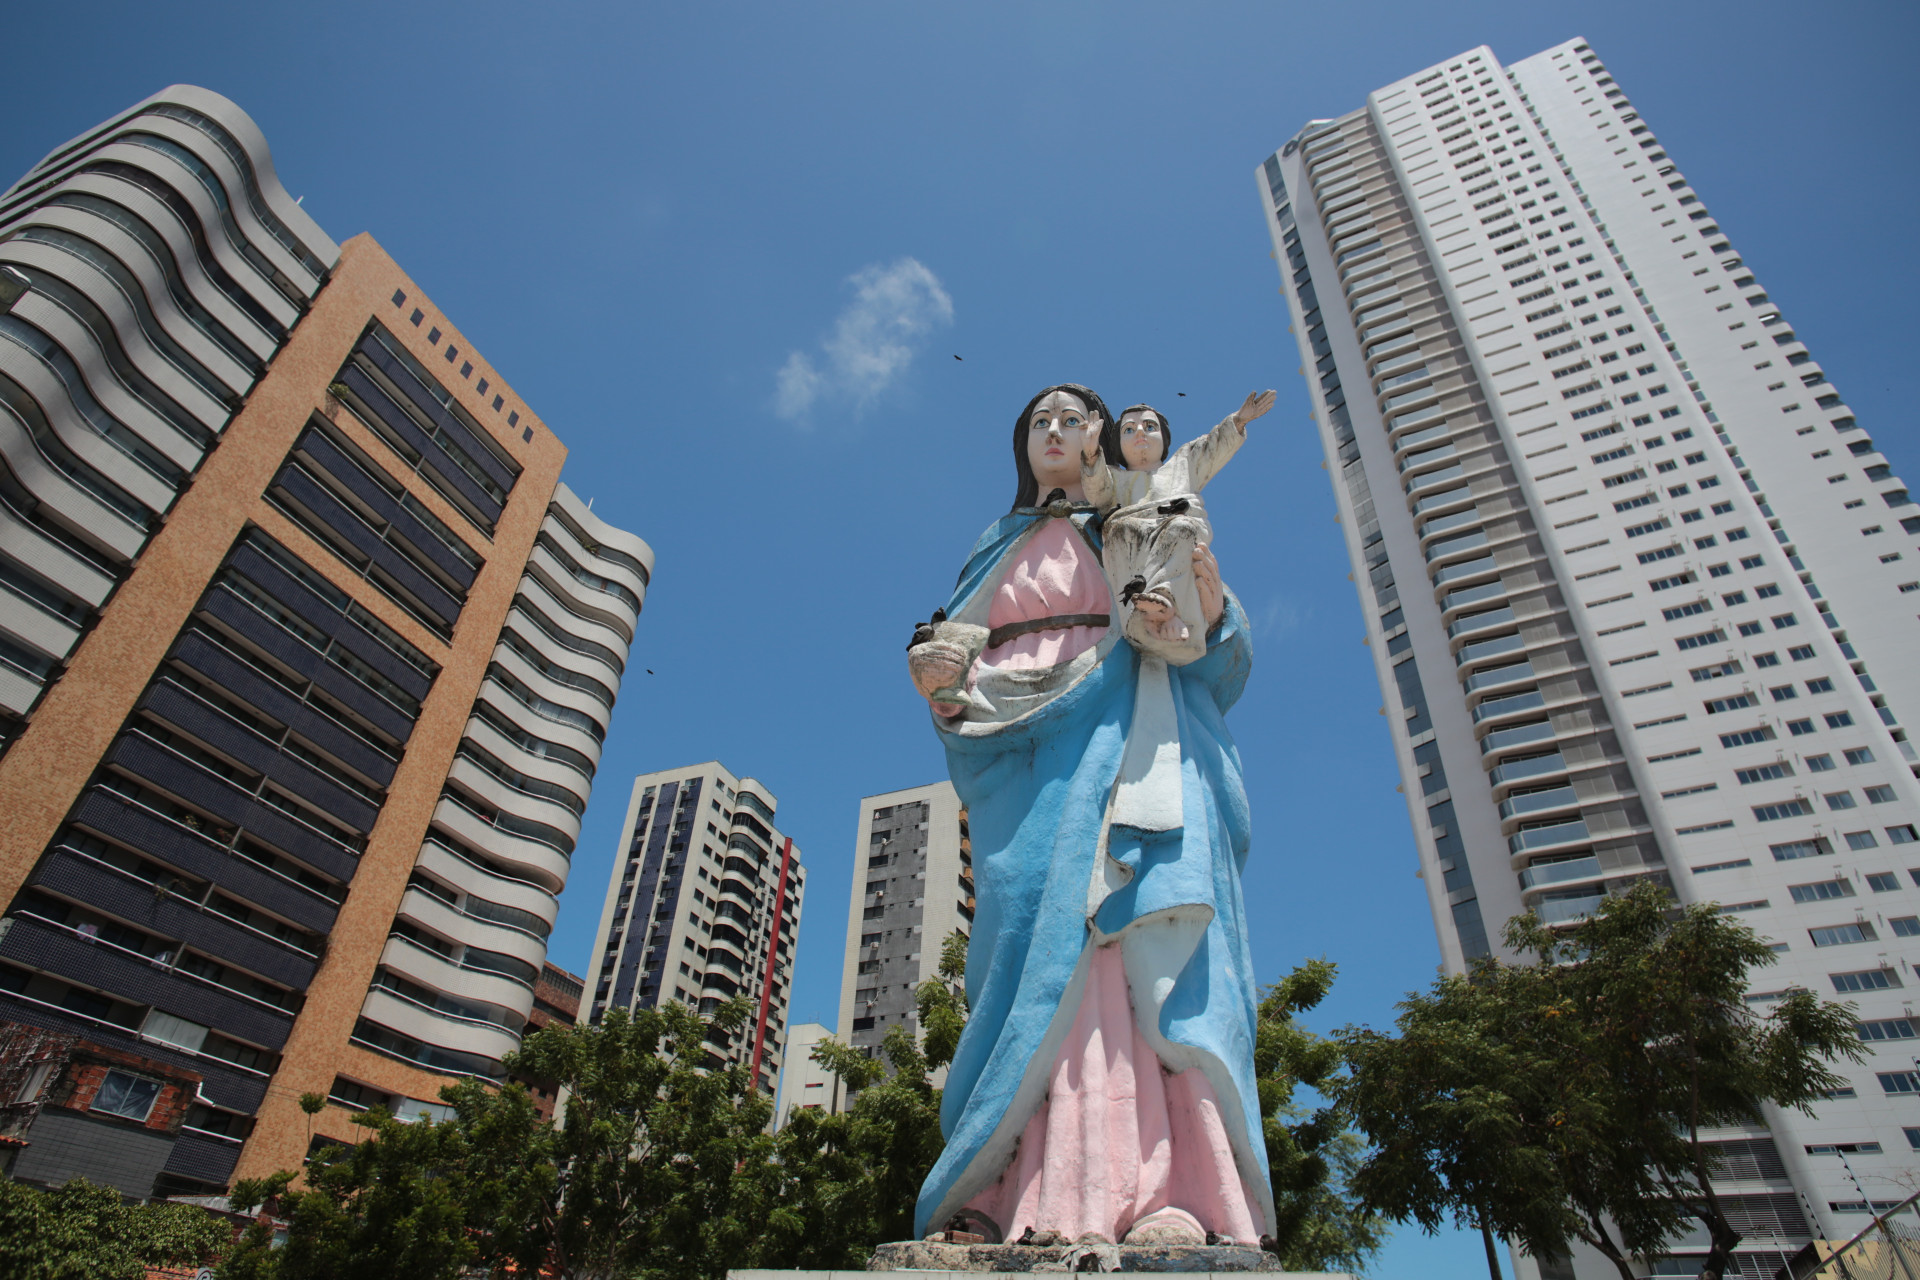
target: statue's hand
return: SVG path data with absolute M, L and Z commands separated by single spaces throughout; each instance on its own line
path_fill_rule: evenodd
M 929 701 L 935 711 L 944 717 L 957 716 L 964 710 L 964 706 L 935 701 L 933 694 L 957 686 L 966 676 L 965 666 L 951 646 L 931 642 L 914 646 L 909 651 L 909 668 L 911 677 L 918 692 Z
M 1082 429 L 1082 457 L 1088 464 L 1097 460 L 1100 450 L 1100 442 L 1104 424 L 1102 418 L 1097 414 L 1092 414 Z
M 1248 423 L 1266 414 L 1273 406 L 1276 400 L 1276 392 L 1272 389 L 1249 394 L 1241 406 L 1232 416 L 1243 432 Z
M 1197 544 L 1194 550 L 1192 560 L 1197 591 L 1208 630 L 1218 625 L 1224 613 L 1225 593 L 1217 561 L 1207 544 Z

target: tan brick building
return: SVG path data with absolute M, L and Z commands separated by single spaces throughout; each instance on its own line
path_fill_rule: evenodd
M 353 1107 L 430 1105 L 450 1077 L 498 1078 L 532 1011 L 553 919 L 653 562 L 646 543 L 601 521 L 559 481 L 565 446 L 370 236 L 337 245 L 284 193 L 253 121 L 218 94 L 176 85 L 58 149 L 0 198 L 0 807 L 0 1017 L 201 1077 L 153 1191 L 199 1194 L 300 1162 L 310 1142 L 301 1093 L 329 1096 L 313 1133 L 353 1140 Z

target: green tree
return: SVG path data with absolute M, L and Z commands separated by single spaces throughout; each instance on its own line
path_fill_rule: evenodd
M 723 1004 L 709 1023 L 683 1004 L 609 1014 L 599 1027 L 548 1026 L 532 1035 L 506 1065 L 512 1071 L 558 1082 L 566 1091 L 562 1125 L 537 1120 L 522 1089 L 494 1093 L 470 1082 L 444 1091 L 470 1141 L 470 1209 L 485 1252 L 500 1273 L 509 1265 L 526 1274 L 545 1266 L 563 1277 L 656 1277 L 662 1280 L 698 1280 L 757 1263 L 776 1208 L 777 1176 L 769 1170 L 775 1140 L 765 1132 L 772 1108 L 744 1065 L 725 1065 L 709 1044 L 742 1034 L 750 1011 L 744 999 Z
M 1360 1163 L 1363 1144 L 1347 1127 L 1337 1093 L 1344 1061 L 1340 1045 L 1299 1025 L 1296 1016 L 1318 1006 L 1330 989 L 1338 970 L 1327 960 L 1309 960 L 1268 989 L 1260 1003 L 1255 1054 L 1255 1070 L 1274 1197 L 1276 1227 L 1271 1246 L 1288 1270 L 1360 1272 L 1385 1240 L 1385 1219 L 1350 1195 L 1346 1185 Z M 1296 1100 L 1296 1090 L 1303 1087 L 1321 1095 L 1321 1105 L 1311 1109 Z
M 1632 1277 L 1631 1258 L 1657 1256 L 1675 1234 L 1698 1222 L 1712 1240 L 1701 1278 L 1719 1280 L 1741 1235 L 1731 1227 L 1710 1182 L 1717 1158 L 1702 1129 L 1763 1122 L 1764 1105 L 1806 1109 L 1843 1082 L 1826 1063 L 1863 1057 L 1852 1008 L 1795 988 L 1760 1016 L 1745 1001 L 1750 971 L 1773 963 L 1773 952 L 1750 929 L 1707 906 L 1679 908 L 1659 886 L 1642 882 L 1569 931 L 1551 931 L 1530 914 L 1510 920 L 1504 939 L 1523 962 L 1479 961 L 1469 976 L 1448 977 L 1402 1003 L 1397 1038 L 1351 1027 L 1340 1033 L 1352 1073 L 1340 1093 L 1374 1147 L 1353 1180 L 1363 1198 L 1390 1216 L 1434 1231 L 1445 1218 L 1517 1239 L 1535 1257 L 1564 1256 L 1578 1239 L 1610 1258 L 1623 1277 Z
M 401 1121 L 378 1107 L 354 1119 L 369 1135 L 353 1147 L 324 1146 L 307 1166 L 304 1189 L 292 1190 L 293 1172 L 238 1182 L 229 1199 L 241 1213 L 269 1205 L 286 1224 L 286 1246 L 273 1248 L 273 1227 L 265 1221 L 252 1225 L 218 1271 L 222 1280 L 325 1280 L 344 1275 L 403 1277 L 407 1280 L 453 1280 L 477 1256 L 478 1244 L 468 1229 L 468 1143 L 459 1125 L 428 1120 Z
M 149 1267 L 197 1265 L 206 1261 L 232 1241 L 232 1229 L 224 1218 L 188 1204 L 128 1205 L 115 1189 L 76 1179 L 46 1193 L 8 1179 L 0 1179 L 0 1274 L 12 1280 L 141 1280 Z

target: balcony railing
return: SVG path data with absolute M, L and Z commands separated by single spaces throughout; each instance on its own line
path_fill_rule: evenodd
M 1463 690 L 1469 694 L 1488 688 L 1531 678 L 1536 675 L 1529 659 L 1479 672 L 1463 682 Z
M 1481 702 L 1473 709 L 1472 718 L 1475 724 L 1495 717 L 1524 711 L 1545 706 L 1544 697 L 1535 689 Z
M 1550 722 L 1538 722 L 1495 731 L 1487 735 L 1481 742 L 1482 755 L 1511 747 L 1553 738 L 1558 731 Z
M 1534 909 L 1539 919 L 1546 924 L 1560 924 L 1583 918 L 1594 914 L 1605 900 L 1606 894 L 1598 892 L 1576 897 L 1547 899 L 1537 904 Z
M 1494 556 L 1489 555 L 1472 560 L 1458 563 L 1444 567 L 1432 575 L 1432 581 L 1435 588 L 1441 587 L 1450 582 L 1487 573 L 1498 573 L 1498 566 Z
M 1448 628 L 1449 638 L 1457 638 L 1462 635 L 1513 622 L 1515 617 L 1510 606 L 1457 618 Z
M 1543 791 L 1532 792 L 1511 796 L 1499 806 L 1502 819 L 1509 819 L 1536 812 L 1578 804 L 1578 795 L 1570 785 Z
M 1509 852 L 1513 854 L 1589 839 L 1591 834 L 1583 818 L 1547 826 L 1520 831 L 1509 837 Z
M 1508 761 L 1489 771 L 1490 783 L 1497 786 L 1528 778 L 1567 771 L 1567 761 L 1559 751 Z
M 1523 890 L 1530 890 L 1548 885 L 1583 879 L 1598 878 L 1602 873 L 1597 857 L 1588 856 L 1555 862 L 1530 866 L 1520 875 L 1520 883 Z

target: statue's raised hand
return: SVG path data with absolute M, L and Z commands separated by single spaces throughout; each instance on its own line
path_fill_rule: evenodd
M 1250 393 L 1240 407 L 1232 416 L 1243 432 L 1248 423 L 1266 414 L 1273 406 L 1277 398 L 1275 390 L 1268 390 Z
M 1090 416 L 1082 428 L 1081 448 L 1083 459 L 1089 463 L 1096 461 L 1099 455 L 1104 422 L 1100 415 L 1096 413 Z

